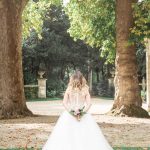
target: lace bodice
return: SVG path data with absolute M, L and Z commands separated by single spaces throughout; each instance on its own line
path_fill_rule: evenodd
M 89 94 L 88 90 L 74 91 L 76 90 L 72 91 L 68 89 L 67 89 L 65 93 L 63 103 L 65 107 L 68 111 L 73 110 L 75 110 L 83 108 L 85 106 L 84 112 L 85 110 L 86 112 L 89 108 L 91 104 L 90 94 Z
M 70 93 L 70 97 L 68 101 L 70 106 L 70 110 L 71 109 L 75 110 L 83 108 L 85 105 L 85 95 L 84 97 L 83 93 L 79 92 L 73 92 L 75 93 Z

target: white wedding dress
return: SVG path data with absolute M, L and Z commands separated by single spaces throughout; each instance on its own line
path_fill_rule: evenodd
M 94 119 L 91 114 L 87 112 L 86 114 L 82 116 L 80 121 L 79 121 L 73 116 L 68 112 L 72 109 L 83 108 L 81 107 L 86 106 L 85 109 L 88 109 L 90 106 L 90 95 L 88 94 L 85 95 L 85 92 L 75 92 L 71 94 L 70 93 L 66 91 L 64 98 L 63 103 L 66 109 L 60 116 L 54 128 L 47 141 L 43 147 L 42 150 L 113 150 L 113 149 L 109 144 L 105 138 L 101 130 Z

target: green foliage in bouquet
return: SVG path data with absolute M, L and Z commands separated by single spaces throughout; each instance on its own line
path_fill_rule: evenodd
M 71 114 L 76 116 L 77 115 L 82 116 L 87 113 L 84 111 L 85 106 L 83 107 L 80 109 L 79 108 L 77 114 L 75 110 L 71 110 L 70 112 Z

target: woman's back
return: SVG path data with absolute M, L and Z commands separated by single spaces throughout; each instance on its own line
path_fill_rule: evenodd
M 71 90 L 69 93 L 69 100 L 68 100 L 70 104 L 71 109 L 73 109 L 74 110 L 83 108 L 84 104 L 85 106 L 86 99 L 86 95 L 85 90 L 81 89 L 83 90 Z
M 95 121 L 92 117 L 90 113 L 87 113 L 91 105 L 91 101 L 89 91 L 89 89 L 83 76 L 80 72 L 76 72 L 71 78 L 67 89 L 64 95 L 64 99 L 63 101 L 64 107 L 67 109 L 62 114 L 58 120 L 56 125 L 50 137 L 46 143 L 43 149 L 44 150 L 97 150 L 113 150 L 105 138 L 96 122 Z
M 73 89 L 70 87 L 68 87 L 65 94 L 64 98 L 64 102 L 65 104 L 69 109 L 69 110 L 73 109 L 71 110 L 75 110 L 83 108 L 85 106 L 89 105 L 90 103 L 90 96 L 88 91 L 88 87 L 84 87 L 81 89 Z

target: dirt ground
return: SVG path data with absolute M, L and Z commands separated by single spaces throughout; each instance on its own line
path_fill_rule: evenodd
M 36 117 L 28 117 L 20 119 L 0 120 L 0 148 L 20 148 L 33 147 L 34 149 L 41 148 L 46 141 L 52 130 L 59 116 L 64 110 L 61 101 L 53 101 L 51 102 L 28 102 L 27 105 L 34 113 L 39 115 Z M 113 147 L 119 147 L 123 146 L 134 147 L 150 147 L 150 119 L 133 118 L 125 117 L 115 117 L 109 116 L 102 114 L 109 110 L 112 104 L 112 100 L 106 101 L 94 99 L 93 104 L 90 110 L 90 114 L 91 113 L 103 132 L 103 133 L 109 142 Z

